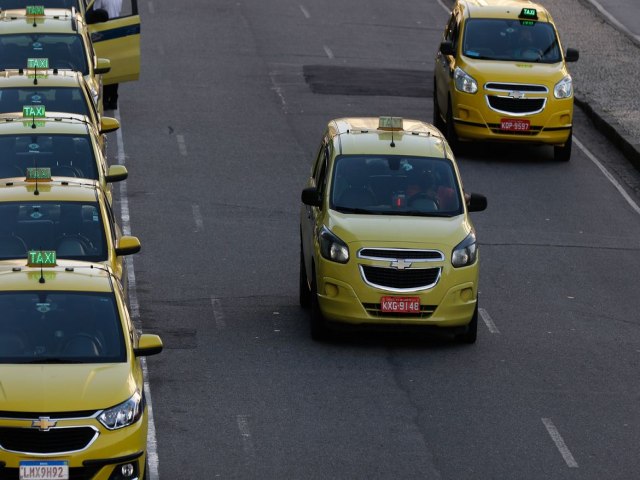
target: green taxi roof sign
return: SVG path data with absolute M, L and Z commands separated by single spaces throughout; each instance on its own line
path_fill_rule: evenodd
M 395 131 L 399 131 L 403 130 L 403 117 L 396 117 L 380 116 L 379 121 L 378 129 L 380 130 Z
M 26 8 L 26 14 L 29 16 L 43 16 L 45 13 L 44 9 L 44 5 L 27 5 Z
M 30 69 L 49 69 L 49 59 L 47 58 L 28 58 L 27 61 L 27 68 Z
M 27 266 L 32 267 L 53 267 L 57 266 L 56 251 L 47 251 L 33 250 L 28 252 L 28 259 Z
M 23 118 L 44 118 L 46 115 L 46 110 L 45 105 L 23 105 Z
M 47 181 L 51 181 L 51 169 L 48 167 L 28 167 L 26 170 L 26 182 Z
M 524 7 L 521 11 L 519 17 L 520 18 L 530 20 L 538 20 L 537 11 L 535 8 L 531 8 Z

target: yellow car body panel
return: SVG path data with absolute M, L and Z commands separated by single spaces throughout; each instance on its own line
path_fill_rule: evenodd
M 0 356 L 0 427 L 4 429 L 16 428 L 31 434 L 61 433 L 68 429 L 80 429 L 91 434 L 84 440 L 82 448 L 70 451 L 53 452 L 29 451 L 31 444 L 18 451 L 0 442 L 0 460 L 5 471 L 14 471 L 17 479 L 21 461 L 65 461 L 69 469 L 90 473 L 92 479 L 107 480 L 120 464 L 136 464 L 139 474 L 139 479 L 143 477 L 146 461 L 148 422 L 148 411 L 144 397 L 144 377 L 140 359 L 134 352 L 141 338 L 130 318 L 122 288 L 118 282 L 114 282 L 108 268 L 83 262 L 59 260 L 57 267 L 12 267 L 0 264 L 0 294 L 18 295 L 22 292 L 47 294 L 56 293 L 93 293 L 114 295 L 116 308 L 120 321 L 124 355 L 123 362 L 56 362 L 20 363 Z M 142 395 L 140 417 L 130 425 L 115 429 L 109 429 L 99 421 L 99 413 L 122 404 L 135 395 Z M 12 327 L 0 321 L 0 339 Z M 46 448 L 56 450 L 55 443 Z M 38 281 L 43 275 L 45 282 Z
M 140 73 L 140 15 L 131 15 L 89 25 L 91 36 L 95 50 L 99 57 L 108 58 L 111 63 L 111 70 L 102 76 L 104 85 L 138 80 Z
M 561 147 L 570 140 L 573 118 L 573 90 L 567 97 L 557 98 L 553 90 L 559 82 L 570 77 L 566 64 L 566 60 L 555 24 L 549 12 L 538 3 L 513 0 L 457 0 L 442 38 L 453 43 L 454 55 L 447 55 L 438 50 L 435 61 L 434 80 L 434 117 L 436 122 L 453 122 L 457 139 L 536 143 Z M 547 62 L 541 51 L 539 57 L 517 59 L 506 51 L 512 40 L 508 37 L 520 31 L 525 39 L 531 41 L 534 25 L 542 27 L 543 23 L 554 34 L 556 58 Z M 467 25 L 484 20 L 491 21 L 500 20 L 511 27 L 489 33 L 487 27 L 476 36 L 499 50 L 479 47 L 475 50 L 467 44 Z M 456 88 L 455 72 L 459 69 L 477 82 L 477 90 L 474 94 Z M 521 16 L 523 8 L 534 9 L 537 16 L 534 21 Z

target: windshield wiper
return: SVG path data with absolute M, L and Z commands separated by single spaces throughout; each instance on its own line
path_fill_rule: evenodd
M 342 213 L 346 213 L 367 214 L 376 214 L 380 212 L 375 212 L 367 209 L 351 207 L 335 206 L 334 209 Z
M 22 363 L 29 364 L 75 364 L 88 363 L 88 362 L 75 359 L 66 358 L 58 357 L 48 357 L 46 358 L 39 358 L 24 362 Z
M 434 217 L 450 217 L 451 215 L 447 213 L 433 212 L 429 212 L 414 210 L 407 210 L 403 211 L 392 211 L 387 213 L 390 215 L 411 216 Z

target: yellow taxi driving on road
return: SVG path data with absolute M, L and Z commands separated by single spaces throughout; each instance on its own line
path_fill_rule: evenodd
M 27 65 L 30 69 L 43 70 L 55 69 L 79 71 L 85 76 L 93 97 L 98 97 L 98 110 L 102 113 L 102 84 L 117 83 L 137 79 L 139 75 L 139 39 L 140 31 L 139 18 L 137 14 L 89 26 L 75 8 L 69 10 L 54 8 L 49 9 L 39 5 L 34 5 L 15 10 L 1 10 L 0 15 L 0 48 L 3 52 L 0 62 L 0 69 L 19 69 Z M 98 54 L 108 56 L 98 58 Z
M 83 117 L 88 117 L 100 132 L 104 134 L 117 130 L 120 123 L 114 118 L 102 116 L 98 109 L 99 97 L 91 92 L 90 88 L 82 74 L 78 72 L 67 70 L 40 70 L 28 69 L 25 64 L 25 68 L 17 70 L 6 70 L 0 73 L 0 114 L 22 113 L 24 105 L 45 105 L 48 113 L 69 113 Z
M 22 261 L 11 267 L 0 265 L 0 404 L 0 477 L 19 480 L 87 479 L 100 480 L 148 479 L 146 464 L 147 452 L 148 410 L 141 357 L 159 354 L 164 346 L 157 335 L 139 333 L 128 312 L 123 288 L 108 267 L 103 265 L 57 259 L 54 251 L 30 251 Z
M 123 256 L 137 253 L 142 247 L 137 237 L 123 235 L 105 193 L 99 187 L 96 181 L 81 179 L 52 180 L 49 167 L 27 168 L 26 178 L 0 180 L 0 264 L 18 265 L 30 250 L 51 250 L 56 252 L 57 258 L 102 263 L 108 266 L 125 286 L 127 281 Z
M 477 333 L 479 257 L 475 230 L 468 213 L 486 209 L 486 198 L 478 194 L 465 194 L 456 162 L 450 148 L 439 130 L 424 122 L 393 117 L 367 118 L 337 118 L 328 123 L 302 197 L 300 217 L 301 252 L 300 265 L 300 304 L 310 308 L 311 335 L 315 339 L 323 339 L 332 327 L 341 324 L 364 325 L 397 325 L 429 327 L 453 333 L 464 342 L 475 343 Z
M 19 181 L 25 178 L 28 168 L 49 168 L 52 178 L 59 180 L 74 181 L 82 178 L 97 181 L 112 204 L 112 194 L 111 183 L 126 180 L 128 173 L 124 165 L 108 165 L 101 144 L 102 137 L 88 118 L 80 115 L 47 116 L 45 105 L 27 105 L 18 117 L 5 114 L 0 115 L 0 179 L 12 179 Z M 28 117 L 30 112 L 42 106 L 37 117 Z
M 554 145 L 554 158 L 560 161 L 568 161 L 571 155 L 573 115 L 573 82 L 565 63 L 578 60 L 579 54 L 574 48 L 563 52 L 556 27 L 550 13 L 541 4 L 518 0 L 456 0 L 435 59 L 434 76 L 434 124 L 444 132 L 450 145 L 455 149 L 458 140 L 485 140 Z

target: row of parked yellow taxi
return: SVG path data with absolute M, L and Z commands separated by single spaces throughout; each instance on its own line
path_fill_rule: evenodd
M 117 480 L 148 478 L 147 445 L 147 416 L 142 357 L 159 353 L 163 345 L 158 335 L 140 334 L 128 309 L 126 257 L 142 249 L 138 238 L 123 234 L 114 213 L 112 185 L 127 178 L 126 166 L 107 164 L 106 133 L 119 129 L 119 121 L 103 115 L 102 98 L 103 85 L 138 79 L 139 67 L 139 42 L 140 22 L 135 1 L 124 10 L 121 18 L 107 19 L 103 12 L 92 9 L 93 0 L 43 0 L 35 5 L 16 0 L 0 1 L 0 257 L 0 478 L 22 480 L 84 479 Z

